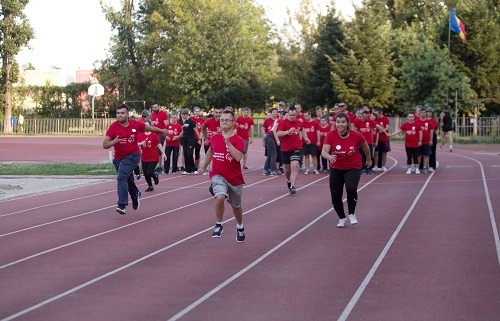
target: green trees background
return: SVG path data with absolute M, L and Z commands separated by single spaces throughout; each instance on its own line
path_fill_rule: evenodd
M 382 107 L 389 114 L 402 114 L 418 105 L 432 106 L 440 109 L 444 103 L 452 104 L 457 91 L 460 112 L 471 115 L 477 111 L 486 116 L 500 113 L 500 61 L 498 54 L 500 47 L 500 0 L 455 0 L 445 1 L 423 0 L 364 0 L 349 22 L 338 15 L 333 0 L 324 13 L 317 13 L 310 0 L 302 0 L 300 8 L 280 21 L 271 22 L 266 18 L 264 10 L 252 0 L 121 0 L 122 6 L 116 10 L 101 0 L 101 7 L 113 30 L 107 57 L 96 66 L 96 73 L 107 92 L 98 109 L 126 100 L 160 101 L 167 108 L 200 106 L 208 111 L 215 105 L 229 103 L 236 107 L 251 106 L 254 111 L 263 111 L 277 101 L 300 102 L 308 109 L 319 106 L 330 107 L 341 99 L 356 107 L 364 102 Z M 467 27 L 467 41 L 463 44 L 457 35 L 452 33 L 448 45 L 450 5 Z M 2 66 L 2 94 L 6 93 L 5 62 Z M 64 105 L 71 109 L 78 99 L 66 100 Z M 0 38 L 1 51 L 4 56 L 6 38 Z M 59 107 L 43 105 L 44 113 Z M 3 98 L 0 108 L 6 112 L 6 104 Z M 0 0 L 3 8 L 7 0 Z

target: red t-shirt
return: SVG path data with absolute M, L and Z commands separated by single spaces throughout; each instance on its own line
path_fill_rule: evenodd
M 272 136 L 272 129 L 276 120 L 272 118 L 267 118 L 263 123 L 262 127 L 263 127 L 266 134 L 271 134 Z
M 385 129 L 387 125 L 389 125 L 390 124 L 389 119 L 385 116 L 380 117 L 382 118 L 377 118 L 375 121 L 376 123 Z M 379 142 L 386 142 L 390 140 L 390 137 L 384 133 L 379 131 Z
M 152 133 L 147 134 L 143 132 L 140 132 L 138 142 L 140 143 L 145 141 L 146 145 L 141 147 L 142 152 L 141 156 L 141 160 L 144 162 L 158 162 L 158 152 L 157 147 L 159 143 L 160 145 L 160 140 L 156 134 Z
M 208 119 L 202 124 L 207 128 L 207 138 L 208 142 L 210 142 L 213 136 L 216 134 L 221 132 L 220 125 L 221 124 L 217 121 L 216 121 L 214 117 L 212 117 Z
M 209 174 L 210 178 L 216 175 L 220 175 L 226 179 L 228 183 L 234 186 L 243 184 L 245 183 L 242 174 L 240 162 L 233 159 L 227 147 L 223 136 L 219 133 L 211 137 L 210 145 L 213 154 L 212 161 L 212 168 Z M 239 135 L 234 135 L 230 137 L 231 144 L 239 151 L 243 153 L 244 151 L 244 141 Z
M 325 127 L 319 127 L 320 133 L 320 146 L 318 146 L 318 150 L 321 151 L 323 147 L 325 139 L 328 133 L 330 132 L 331 128 L 330 124 L 326 124 L 328 125 Z
M 405 134 L 405 147 L 414 148 L 419 148 L 418 143 L 420 139 L 419 136 L 419 132 L 422 130 L 420 125 L 416 122 L 411 123 L 407 122 L 404 122 L 400 127 L 400 128 Z
M 288 119 L 283 119 L 278 123 L 277 131 L 287 131 L 290 129 L 295 128 L 292 132 L 287 135 L 280 137 L 281 145 L 281 151 L 288 152 L 293 151 L 298 149 L 302 150 L 302 142 L 300 138 L 300 133 L 303 127 L 302 122 L 296 120 L 296 121 L 292 122 Z
M 420 124 L 422 131 L 422 145 L 430 145 L 431 132 L 435 129 L 434 125 L 432 121 L 426 118 L 427 119 L 422 120 L 422 119 L 415 120 L 415 122 L 421 123 Z
M 117 121 L 113 122 L 110 126 L 106 132 L 106 136 L 113 140 L 117 137 L 119 137 L 119 141 L 114 145 L 114 158 L 121 161 L 125 156 L 133 154 L 140 154 L 140 149 L 138 145 L 138 137 L 139 133 L 145 131 L 145 124 L 137 121 L 129 119 L 128 122 L 128 126 L 123 126 Z
M 168 115 L 164 110 L 160 110 L 157 112 L 152 112 L 151 115 L 151 125 L 161 129 L 165 129 L 166 128 L 165 121 L 168 121 Z
M 330 167 L 336 169 L 343 170 L 358 169 L 362 169 L 362 158 L 358 148 L 360 146 L 365 142 L 365 139 L 361 133 L 351 130 L 348 137 L 344 138 L 341 137 L 336 129 L 327 133 L 324 144 L 331 145 L 331 150 L 330 154 L 337 155 L 336 162 L 330 162 Z
M 250 134 L 250 129 L 254 124 L 253 118 L 251 117 L 245 117 L 241 116 L 237 118 L 235 126 L 236 126 L 237 130 L 237 135 L 238 135 L 245 140 L 249 140 Z
M 363 120 L 359 118 L 355 120 L 354 124 L 359 132 L 361 133 L 366 140 L 369 145 L 373 144 L 373 131 L 376 127 L 376 124 L 373 120 L 369 119 L 365 120 L 367 121 L 363 121 Z
M 311 120 L 313 121 L 306 122 L 308 121 L 304 121 L 302 124 L 306 133 L 307 137 L 310 141 L 310 144 L 316 144 L 318 140 L 317 136 L 317 132 L 321 126 L 319 125 L 317 121 Z
M 170 139 L 170 140 L 165 139 L 165 146 L 180 146 L 180 141 L 179 137 L 177 140 L 172 140 L 174 136 L 178 136 L 183 131 L 182 126 L 177 122 L 175 123 L 169 123 L 166 127 L 167 133 L 167 137 L 171 138 Z
M 199 133 L 201 134 L 202 132 L 202 126 L 205 121 L 206 120 L 202 117 L 198 117 L 192 116 L 191 118 L 195 123 Z M 195 132 L 195 139 L 198 140 L 201 138 L 197 136 Z

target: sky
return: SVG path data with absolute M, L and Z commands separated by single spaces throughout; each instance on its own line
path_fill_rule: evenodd
M 105 59 L 111 35 L 111 27 L 105 19 L 100 7 L 98 0 L 30 0 L 24 11 L 32 27 L 35 31 L 35 38 L 29 42 L 29 49 L 25 48 L 17 55 L 16 60 L 20 66 L 30 63 L 38 70 L 51 69 L 55 67 L 68 70 L 79 69 L 93 69 L 94 61 Z M 263 6 L 268 17 L 274 22 L 282 21 L 286 16 L 286 9 L 296 10 L 301 0 L 256 0 L 257 3 Z M 362 0 L 336 0 L 337 10 L 346 18 L 353 15 L 354 10 L 352 4 L 360 5 Z M 318 8 L 324 8 L 330 0 L 313 0 L 313 4 Z M 120 0 L 104 0 L 104 2 L 112 5 L 117 9 L 120 5 Z

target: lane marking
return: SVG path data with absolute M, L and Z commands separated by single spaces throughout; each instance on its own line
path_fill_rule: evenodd
M 433 176 L 435 172 L 432 172 L 429 176 L 414 200 L 407 212 L 387 243 L 379 256 L 363 281 L 347 305 L 338 319 L 340 321 L 346 320 L 364 291 L 373 277 L 376 271 L 382 262 L 393 243 L 409 217 L 430 181 Z

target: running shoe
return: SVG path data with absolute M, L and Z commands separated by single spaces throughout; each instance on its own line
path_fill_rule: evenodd
M 304 173 L 304 175 L 308 175 L 310 171 L 308 170 L 307 169 Z
M 153 177 L 155 185 L 158 185 L 159 183 L 159 178 L 157 173 L 155 173 L 155 175 Z
M 202 175 L 206 175 L 205 176 L 209 174 L 209 172 L 210 171 L 206 170 L 202 173 Z
M 351 225 L 356 225 L 358 222 L 357 218 L 355 214 L 349 214 L 348 217 Z
M 292 186 L 290 189 L 290 194 L 294 195 L 294 193 L 295 195 L 297 191 L 296 191 L 295 187 Z
M 372 170 L 375 172 L 379 171 L 379 168 L 376 166 L 374 166 Z
M 195 170 L 193 173 L 194 175 L 198 175 L 199 174 L 198 171 Z
M 363 169 L 359 172 L 361 172 L 361 174 L 366 174 L 366 170 Z
M 384 172 L 387 172 L 388 171 L 386 167 L 384 165 L 381 170 Z
M 408 170 L 406 172 L 407 176 L 408 175 L 412 174 L 412 168 L 408 168 Z
M 452 152 L 453 148 L 452 150 L 452 146 L 449 146 L 449 152 Z
M 140 204 L 140 199 L 142 194 L 138 189 L 137 194 L 135 198 L 132 198 L 132 206 L 134 210 L 137 210 L 139 208 Z
M 184 171 L 180 174 L 185 175 L 191 175 L 192 173 L 185 171 Z
M 318 170 L 314 170 L 314 173 L 315 175 L 319 175 L 320 174 Z
M 434 172 L 434 168 L 433 167 L 429 167 L 428 171 L 430 172 Z
M 291 181 L 287 181 L 287 186 L 289 190 L 290 190 L 292 186 L 291 185 Z
M 150 192 L 154 191 L 154 188 L 151 186 L 150 186 L 144 191 L 146 192 Z
M 125 205 L 118 205 L 117 209 L 116 207 L 116 212 L 117 212 L 122 215 L 125 215 L 126 211 L 126 209 Z
M 266 170 L 264 170 L 262 174 L 264 176 L 269 176 L 270 174 L 270 172 Z
M 221 235 L 223 231 L 223 226 L 220 224 L 216 224 L 214 228 L 212 233 L 212 237 L 221 237 Z
M 373 171 L 369 169 L 368 169 L 366 173 L 366 174 L 371 175 L 373 174 Z
M 343 219 L 339 219 L 339 221 L 337 225 L 338 228 L 342 228 L 345 227 L 345 224 L 347 220 L 347 218 L 341 218 Z
M 244 228 L 238 229 L 237 227 L 237 231 L 236 240 L 238 242 L 244 242 L 245 238 L 245 235 Z
M 428 173 L 428 169 L 424 167 L 422 170 L 422 173 Z
M 418 168 L 415 169 L 415 174 L 420 174 L 420 172 Z

